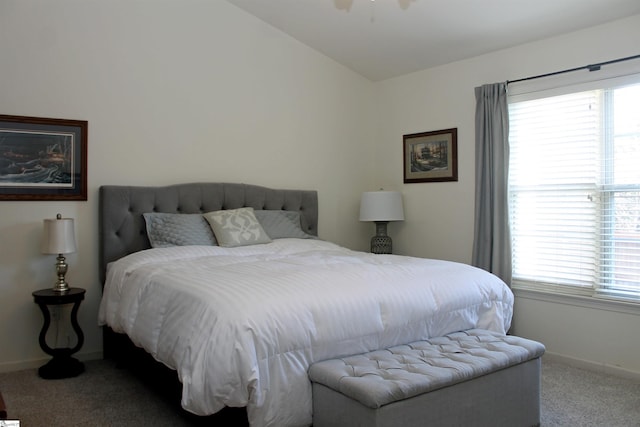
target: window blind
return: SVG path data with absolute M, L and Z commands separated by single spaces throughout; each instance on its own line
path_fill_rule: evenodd
M 510 160 L 509 197 L 513 245 L 513 284 L 523 284 L 559 292 L 571 292 L 640 299 L 640 85 L 627 86 L 587 90 L 555 96 L 546 96 L 510 103 Z

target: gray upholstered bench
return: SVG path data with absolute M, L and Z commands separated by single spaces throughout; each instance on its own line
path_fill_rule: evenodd
M 475 329 L 363 354 L 319 362 L 311 366 L 309 373 L 313 388 L 313 427 L 360 426 L 364 427 L 415 426 L 484 426 L 527 427 L 540 425 L 540 359 L 546 348 L 540 343 L 514 336 L 506 336 L 479 329 Z

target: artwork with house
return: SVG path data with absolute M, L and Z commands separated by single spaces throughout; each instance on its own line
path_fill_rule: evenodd
M 502 335 L 509 329 L 513 307 L 513 293 L 499 278 L 482 270 L 460 263 L 390 255 L 378 255 L 350 250 L 317 238 L 318 200 L 315 190 L 277 190 L 245 184 L 202 183 L 155 187 L 103 186 L 100 191 L 101 261 L 105 282 L 99 320 L 106 328 L 105 355 L 117 357 L 119 349 L 113 347 L 113 335 L 126 334 L 136 347 L 141 347 L 159 361 L 175 370 L 182 384 L 182 407 L 199 415 L 213 414 L 225 407 L 245 407 L 251 426 L 311 425 L 312 421 L 312 393 L 307 371 L 314 362 L 372 351 L 478 327 Z

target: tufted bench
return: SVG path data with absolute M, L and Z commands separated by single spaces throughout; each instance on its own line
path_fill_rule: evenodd
M 474 329 L 368 353 L 314 363 L 309 371 L 313 389 L 313 427 L 360 426 L 364 427 L 415 426 L 484 426 L 527 427 L 540 425 L 540 358 L 546 349 L 541 343 L 514 336 L 507 336 L 480 329 Z

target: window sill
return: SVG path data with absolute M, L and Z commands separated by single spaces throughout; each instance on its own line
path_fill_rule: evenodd
M 603 310 L 640 316 L 640 301 L 627 301 L 602 297 L 580 294 L 561 293 L 544 291 L 523 285 L 513 285 L 512 289 L 516 297 L 553 303 L 569 305 L 593 309 Z

